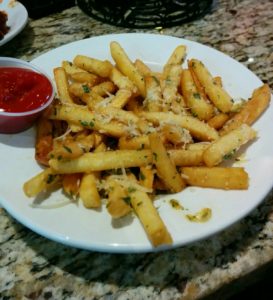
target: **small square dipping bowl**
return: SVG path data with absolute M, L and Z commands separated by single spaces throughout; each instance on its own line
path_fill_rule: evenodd
M 18 68 L 27 69 L 42 75 L 47 79 L 51 87 L 52 92 L 49 98 L 39 107 L 32 110 L 27 110 L 23 112 L 10 112 L 0 111 L 0 133 L 16 133 L 21 132 L 31 127 L 37 119 L 52 102 L 54 98 L 55 93 L 54 84 L 46 73 L 42 70 L 36 66 L 32 64 L 22 60 L 13 58 L 5 57 L 0 57 L 0 73 L 2 68 Z

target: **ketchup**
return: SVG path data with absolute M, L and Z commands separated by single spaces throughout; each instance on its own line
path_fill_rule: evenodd
M 12 67 L 0 67 L 0 111 L 9 112 L 24 112 L 33 110 L 39 108 L 49 100 L 52 94 L 52 88 L 51 84 L 47 78 L 43 75 L 35 72 L 31 70 L 27 69 Z

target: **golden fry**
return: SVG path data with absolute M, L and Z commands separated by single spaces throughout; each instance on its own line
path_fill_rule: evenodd
M 97 115 L 91 112 L 85 107 L 74 105 L 63 105 L 55 107 L 50 117 L 51 119 L 64 120 L 78 124 L 87 129 L 96 130 L 101 133 L 112 136 L 119 137 L 127 134 L 127 130 L 128 130 L 126 126 L 120 123 L 114 121 L 106 122 Z
M 249 180 L 247 172 L 242 168 L 232 168 L 214 167 L 210 168 L 206 167 L 183 167 L 182 170 L 183 177 L 187 184 L 192 186 L 196 186 L 210 188 L 222 189 L 229 190 L 246 189 L 248 188 Z
M 205 92 L 213 103 L 221 112 L 226 113 L 230 111 L 233 105 L 231 96 L 220 86 L 216 84 L 212 76 L 208 70 L 202 62 L 196 59 L 192 59 L 190 62 L 193 71 L 204 88 Z
M 174 65 L 182 65 L 186 55 L 186 46 L 182 45 L 179 46 L 175 48 L 175 49 L 169 58 L 163 69 L 163 77 L 165 78 L 169 75 L 170 71 L 170 68 Z
M 73 62 L 76 66 L 80 68 L 95 74 L 101 77 L 106 78 L 110 77 L 111 71 L 113 67 L 111 63 L 107 60 L 103 61 L 85 56 L 81 55 L 77 55 L 74 59 Z
M 115 85 L 120 89 L 123 89 L 128 90 L 135 94 L 137 93 L 137 88 L 134 84 L 128 77 L 123 75 L 117 68 L 113 68 L 110 75 L 110 78 Z
M 271 95 L 269 85 L 265 84 L 255 90 L 254 91 L 250 100 L 246 102 L 241 111 L 233 116 L 224 126 L 220 133 L 221 133 L 221 135 L 225 134 L 234 129 L 238 127 L 242 124 L 244 123 L 250 125 L 254 123 L 265 110 L 268 106 L 270 101 Z
M 157 174 L 170 190 L 172 192 L 178 192 L 182 190 L 185 186 L 185 184 L 179 173 L 177 172 L 176 167 L 172 161 L 169 157 L 165 148 L 160 138 L 157 133 L 153 133 L 149 135 L 150 146 L 153 156 L 153 162 L 155 165 L 157 170 Z
M 134 64 L 136 68 L 143 77 L 150 76 L 152 76 L 153 72 L 151 70 L 142 60 L 138 59 L 136 59 L 134 63 Z
M 100 171 L 120 168 L 139 167 L 144 166 L 152 162 L 152 154 L 150 150 L 118 150 L 114 151 L 110 151 L 95 153 L 88 153 L 84 154 L 80 157 L 72 160 L 63 161 L 55 159 L 50 159 L 49 164 L 53 170 L 60 174 L 82 173 L 83 172 Z
M 75 174 L 65 174 L 63 177 L 62 183 L 64 192 L 72 198 L 77 197 L 79 190 L 80 183 L 81 177 L 83 175 L 74 173 Z
M 222 162 L 222 160 L 231 158 L 241 146 L 248 142 L 256 137 L 256 133 L 254 129 L 243 123 L 241 126 L 233 130 L 212 143 L 205 151 L 203 157 L 205 164 L 209 167 L 215 166 Z
M 220 113 L 216 115 L 209 120 L 207 121 L 208 125 L 209 125 L 217 130 L 223 127 L 224 124 L 229 120 L 230 116 L 228 114 L 222 113 Z
M 206 123 L 203 122 L 192 116 L 181 115 L 177 115 L 172 113 L 162 112 L 142 112 L 138 115 L 143 117 L 149 121 L 155 124 L 160 124 L 161 122 L 165 122 L 170 124 L 174 124 L 188 130 L 192 136 L 202 141 L 209 141 L 216 140 L 219 136 L 217 131 Z
M 191 109 L 191 113 L 195 116 L 201 120 L 208 120 L 213 116 L 214 112 L 214 108 L 211 104 L 206 101 L 198 91 L 196 87 L 190 71 L 188 70 L 183 70 L 181 77 L 181 87 L 187 106 Z
M 138 71 L 127 55 L 122 47 L 116 42 L 111 42 L 110 45 L 111 54 L 113 58 L 116 63 L 119 70 L 126 76 L 137 86 L 140 93 L 144 98 L 145 96 L 145 88 L 144 79 L 143 77 Z
M 79 73 L 74 73 L 70 75 L 70 78 L 74 81 L 80 83 L 87 83 L 89 87 L 92 87 L 101 83 L 102 79 L 99 77 L 97 75 L 86 72 L 77 72 Z
M 111 180 L 107 180 L 108 190 L 108 199 L 106 207 L 111 216 L 115 219 L 122 217 L 126 215 L 132 211 L 132 209 L 130 205 L 130 199 L 128 191 L 121 185 L 116 180 L 110 179 Z
M 23 188 L 25 195 L 29 197 L 34 197 L 38 195 L 40 193 L 47 190 L 53 186 L 59 181 L 60 177 L 59 175 L 54 173 L 51 168 L 47 168 L 35 176 L 24 183 Z
M 146 76 L 145 79 L 146 93 L 146 97 L 143 103 L 144 109 L 146 109 L 149 111 L 154 112 L 161 111 L 163 103 L 162 93 L 160 83 L 156 77 L 154 76 Z
M 166 244 L 171 244 L 172 240 L 171 236 L 161 218 L 158 213 L 156 208 L 154 206 L 152 201 L 147 194 L 141 191 L 137 191 L 130 192 L 130 200 L 131 204 L 135 211 L 146 232 L 148 237 L 153 245 L 154 247 Z
M 139 177 L 139 181 L 141 185 L 149 189 L 152 189 L 153 187 L 154 174 L 154 170 L 150 167 L 152 166 L 144 166 L 140 167 Z
M 85 207 L 90 208 L 99 208 L 101 205 L 101 200 L 97 187 L 96 182 L 98 175 L 95 173 L 85 173 L 82 177 L 81 182 L 79 188 L 79 195 Z

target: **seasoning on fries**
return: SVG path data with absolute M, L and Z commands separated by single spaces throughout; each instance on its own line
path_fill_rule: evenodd
M 269 105 L 270 97 L 269 87 L 265 84 L 254 91 L 249 101 L 237 106 L 225 89 L 225 84 L 219 74 L 211 74 L 207 66 L 198 59 L 189 59 L 187 68 L 182 65 L 186 55 L 186 47 L 182 45 L 178 46 L 163 65 L 162 72 L 154 72 L 140 58 L 133 62 L 119 43 L 112 41 L 109 48 L 115 65 L 108 60 L 100 60 L 78 54 L 72 62 L 64 61 L 54 69 L 54 76 L 57 87 L 58 97 L 50 109 L 42 116 L 37 125 L 35 156 L 36 161 L 46 167 L 43 171 L 26 182 L 23 187 L 25 194 L 29 197 L 34 197 L 56 186 L 62 188 L 67 197 L 80 200 L 87 209 L 98 208 L 105 204 L 108 212 L 115 220 L 133 212 L 137 215 L 151 243 L 154 247 L 172 243 L 171 235 L 154 205 L 154 197 L 160 190 L 170 194 L 180 192 L 188 186 L 194 186 L 227 190 L 232 189 L 240 190 L 249 188 L 249 177 L 244 168 L 226 167 L 221 165 L 222 161 L 234 157 L 241 146 L 256 138 L 257 133 L 251 126 L 261 115 Z

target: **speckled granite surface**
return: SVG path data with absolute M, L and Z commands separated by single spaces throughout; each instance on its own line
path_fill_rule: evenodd
M 217 293 L 220 300 L 235 292 L 234 286 L 237 280 L 246 285 L 243 278 L 248 278 L 264 265 L 273 261 L 273 197 L 271 193 L 260 206 L 247 217 L 220 234 L 189 246 L 161 253 L 120 255 L 89 252 L 67 247 L 45 239 L 23 227 L 5 213 L 4 209 L 0 209 L 0 299 L 7 299 L 197 299 Z M 165 29 L 160 33 L 191 39 L 214 47 L 228 54 L 246 65 L 264 81 L 273 86 L 273 2 L 250 0 L 219 0 L 214 5 L 213 10 L 202 19 L 179 26 Z M 49 50 L 69 42 L 101 34 L 142 31 L 149 32 L 158 32 L 154 30 L 136 30 L 120 28 L 98 22 L 86 16 L 76 6 L 62 12 L 35 21 L 31 20 L 21 34 L 0 49 L 0 55 L 21 58 L 30 60 Z M 220 293 L 225 287 L 225 294 Z

